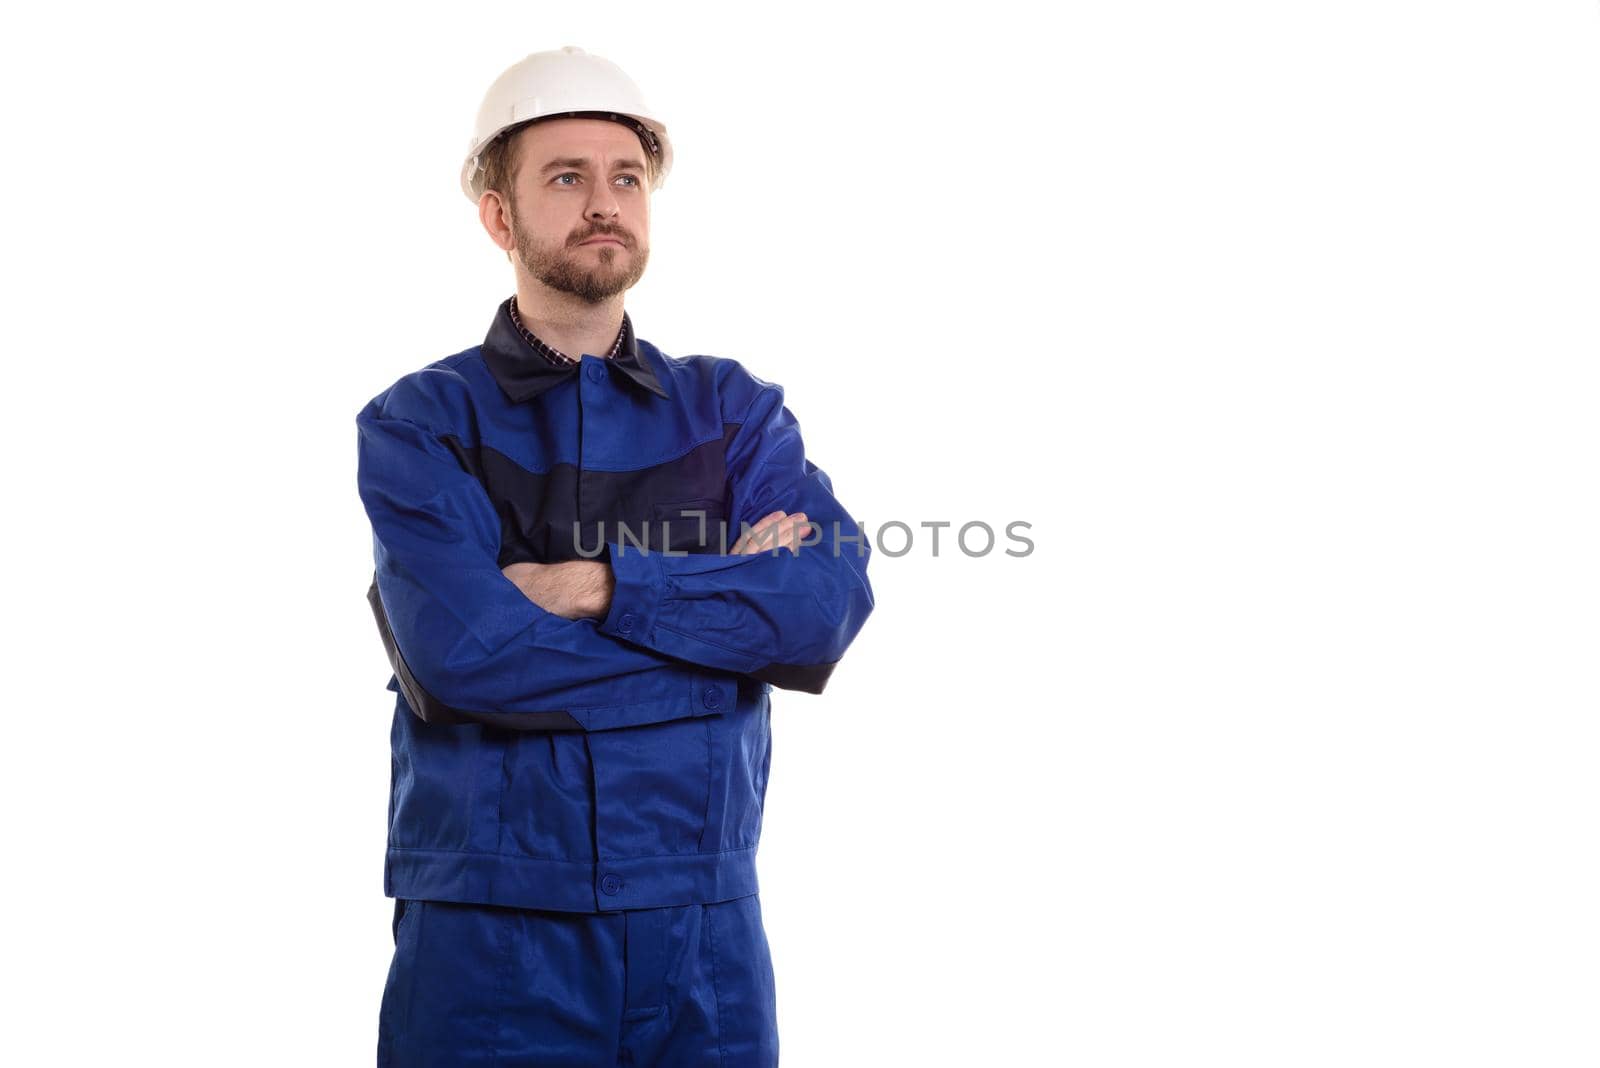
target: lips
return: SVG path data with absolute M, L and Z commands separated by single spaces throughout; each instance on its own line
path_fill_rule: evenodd
M 597 235 L 581 242 L 580 245 L 585 245 L 601 243 L 614 243 L 625 248 L 625 245 L 621 238 L 610 235 Z

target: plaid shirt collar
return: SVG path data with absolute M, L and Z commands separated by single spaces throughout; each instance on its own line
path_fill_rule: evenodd
M 514 296 L 509 300 L 508 307 L 513 323 L 526 341 L 542 356 L 558 367 L 578 362 L 568 355 L 550 346 L 525 326 L 520 317 Z M 615 340 L 607 358 L 614 358 L 619 354 L 627 328 L 625 322 Z
M 576 372 L 582 362 L 551 347 L 526 328 L 517 313 L 514 294 L 500 304 L 483 345 L 484 359 L 497 382 L 512 402 L 521 402 L 537 396 Z M 624 312 L 622 325 L 605 363 L 643 388 L 664 398 L 669 396 L 651 365 L 649 356 L 638 343 L 628 314 Z

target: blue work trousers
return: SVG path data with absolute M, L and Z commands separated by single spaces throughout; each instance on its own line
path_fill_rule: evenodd
M 395 950 L 380 1004 L 378 1068 L 446 1068 L 484 1065 L 590 1068 L 618 1066 L 769 1068 L 778 1064 L 775 981 L 757 894 L 715 903 L 595 913 L 564 912 L 427 900 L 396 899 L 393 930 Z

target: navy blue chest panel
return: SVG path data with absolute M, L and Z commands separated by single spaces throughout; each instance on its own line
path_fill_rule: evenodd
M 545 472 L 532 472 L 489 444 L 465 444 L 454 435 L 442 438 L 462 466 L 483 485 L 502 522 L 498 567 L 523 562 L 553 563 L 595 557 L 603 540 L 614 544 L 623 539 L 630 550 L 641 545 L 653 552 L 722 553 L 724 537 L 731 544 L 740 532 L 726 528 L 733 504 L 725 464 L 726 450 L 741 424 L 727 423 L 720 439 L 708 440 L 671 459 L 631 471 L 591 471 L 569 463 L 556 464 Z

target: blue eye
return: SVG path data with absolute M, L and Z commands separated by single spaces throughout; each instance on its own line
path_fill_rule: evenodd
M 625 179 L 630 182 L 634 186 L 639 186 L 639 180 L 637 176 L 633 175 L 624 175 L 618 180 Z
M 565 173 L 558 175 L 554 180 L 558 182 L 565 178 L 571 177 L 572 178 L 578 178 L 577 174 L 573 172 L 565 172 Z

